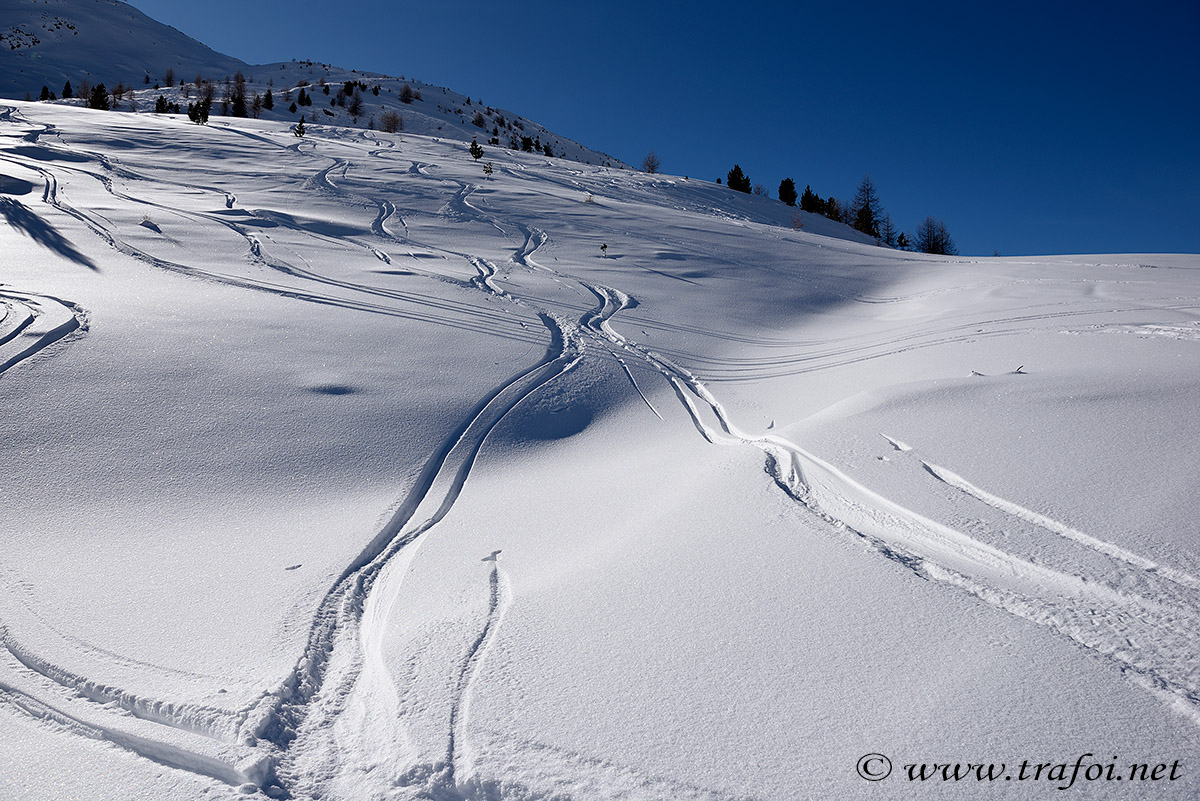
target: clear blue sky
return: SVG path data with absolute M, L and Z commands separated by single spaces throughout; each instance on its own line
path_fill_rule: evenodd
M 863 174 L 870 174 L 899 228 L 910 231 L 928 214 L 942 218 L 963 253 L 1200 252 L 1200 4 L 1195 0 L 1090 3 L 1018 0 L 1004 3 L 914 2 L 632 2 L 581 3 L 414 0 L 254 0 L 131 0 L 134 6 L 221 51 L 254 64 L 306 57 L 348 68 L 409 75 L 521 113 L 554 130 L 636 165 L 653 147 L 667 172 L 714 180 L 738 161 L 752 180 L 775 191 L 784 176 L 823 195 L 849 199 Z

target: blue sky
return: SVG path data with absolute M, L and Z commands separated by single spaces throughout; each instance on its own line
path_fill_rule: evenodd
M 637 165 L 650 148 L 662 158 L 664 171 L 715 181 L 737 161 L 753 181 L 775 190 L 784 176 L 823 195 L 850 198 L 863 174 L 870 174 L 899 229 L 912 231 L 927 214 L 942 218 L 963 253 L 1200 252 L 1200 2 L 1170 2 L 940 2 L 629 2 L 593 3 L 366 0 L 320 3 L 309 0 L 205 0 L 133 0 L 132 5 L 221 51 L 255 64 L 305 57 L 346 67 L 413 76 L 518 112 L 560 133 Z

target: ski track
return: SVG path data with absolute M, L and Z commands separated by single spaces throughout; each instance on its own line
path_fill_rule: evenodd
M 0 305 L 6 309 L 6 314 L 0 321 L 0 374 L 72 335 L 78 336 L 88 332 L 87 314 L 75 303 L 51 296 L 20 292 L 0 287 Z
M 546 273 L 597 301 L 575 324 L 495 284 L 496 264 L 480 256 L 430 248 L 468 261 L 478 274 L 462 285 L 536 313 L 552 339 L 543 358 L 492 390 L 429 457 L 417 479 L 383 526 L 327 592 L 311 624 L 307 644 L 292 671 L 270 692 L 238 711 L 149 699 L 93 681 L 41 658 L 0 628 L 6 658 L 0 669 L 0 703 L 84 737 L 105 741 L 158 762 L 234 785 L 250 785 L 277 797 L 322 797 L 329 772 L 311 768 L 339 751 L 335 725 L 362 691 L 374 699 L 396 691 L 379 647 L 410 561 L 422 541 L 453 507 L 491 430 L 544 386 L 567 375 L 588 354 L 588 342 L 615 359 L 645 404 L 662 419 L 628 367 L 627 358 L 646 366 L 669 386 L 699 433 L 711 444 L 755 447 L 764 454 L 767 472 L 785 493 L 835 530 L 851 533 L 922 578 L 943 582 L 1016 616 L 1050 628 L 1114 664 L 1137 684 L 1200 724 L 1200 671 L 1194 663 L 1200 629 L 1200 581 L 983 490 L 949 470 L 922 461 L 923 469 L 936 480 L 992 508 L 1109 559 L 1118 571 L 1140 571 L 1144 595 L 1100 578 L 1066 572 L 997 548 L 882 497 L 834 466 L 783 437 L 742 432 L 716 397 L 691 372 L 620 334 L 611 325 L 617 314 L 637 304 L 625 293 L 540 264 L 534 256 L 550 239 L 541 229 L 495 218 L 469 202 L 474 186 L 462 182 L 446 206 L 455 213 L 525 237 L 509 261 L 527 270 Z M 463 798 L 484 779 L 475 772 L 467 726 L 473 689 L 513 595 L 493 553 L 486 615 L 460 666 L 452 700 L 444 763 L 420 767 L 411 780 L 430 797 Z M 60 197 L 55 173 L 27 160 L 0 153 L 0 158 L 36 170 L 45 179 L 43 202 L 77 219 L 118 251 L 172 272 L 298 300 L 447 324 L 442 313 L 401 313 L 391 306 L 203 270 L 157 257 L 123 241 L 107 221 L 73 207 Z M 411 301 L 443 313 L 467 314 L 497 329 L 514 323 L 505 312 L 337 279 L 271 257 L 258 238 L 234 222 L 208 214 L 178 211 L 117 191 L 110 176 L 68 166 L 55 167 L 91 176 L 115 197 L 221 226 L 246 240 L 249 259 L 301 281 L 390 301 Z M 0 373 L 87 326 L 86 315 L 69 301 L 5 289 L 0 290 Z M 770 362 L 771 369 L 802 372 L 941 343 L 1006 333 L 996 327 L 1099 313 L 1104 310 L 1065 310 L 973 320 L 869 343 L 806 352 Z M 306 181 L 303 188 L 351 205 L 369 204 L 377 210 L 368 232 L 382 241 L 411 242 L 408 226 L 390 201 L 361 198 L 333 181 L 349 182 L 350 160 L 330 159 L 331 163 Z M 402 736 L 377 716 L 358 737 L 384 736 L 386 747 L 403 748 Z M 151 180 L 115 165 L 102 154 L 83 152 L 107 173 L 137 180 Z M 766 362 L 747 361 L 726 368 L 725 376 L 761 375 Z M 359 246 L 390 265 L 388 254 L 368 244 L 324 236 L 328 241 Z M 221 194 L 225 209 L 234 210 L 238 199 L 228 191 L 200 188 Z M 412 161 L 408 173 L 429 178 L 428 165 Z M 387 230 L 393 219 L 405 229 L 403 241 Z M 54 131 L 51 125 L 25 135 L 29 142 Z M 910 446 L 888 437 L 894 448 L 912 459 Z M 15 109 L 4 108 L 0 118 L 14 122 Z M 757 343 L 782 348 L 797 343 Z M 1171 308 L 1194 308 L 1192 300 Z

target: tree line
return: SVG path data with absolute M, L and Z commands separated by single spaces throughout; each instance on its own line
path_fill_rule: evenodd
M 904 250 L 944 255 L 956 255 L 958 251 L 943 220 L 928 215 L 911 233 L 899 230 L 881 202 L 875 183 L 868 174 L 862 179 L 851 201 L 840 200 L 832 195 L 824 199 L 807 184 L 802 194 L 798 194 L 795 181 L 789 176 L 779 183 L 778 199 L 789 207 L 798 207 L 802 211 L 818 214 L 847 225 L 877 240 L 880 244 Z M 739 164 L 734 164 L 725 177 L 725 183 L 730 189 L 748 194 L 768 196 L 768 189 L 762 184 L 753 184 Z M 661 159 L 653 150 L 643 159 L 642 170 L 655 175 L 661 168 Z M 801 225 L 796 214 L 796 226 Z

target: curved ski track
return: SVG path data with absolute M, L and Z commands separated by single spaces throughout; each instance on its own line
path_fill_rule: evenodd
M 1117 575 L 1138 572 L 1138 582 L 1114 581 L 1032 562 L 900 506 L 785 438 L 741 431 L 718 400 L 692 373 L 613 330 L 612 318 L 637 302 L 624 293 L 539 264 L 534 255 L 549 239 L 542 230 L 497 219 L 469 203 L 472 186 L 463 182 L 448 204 L 457 213 L 525 236 L 509 261 L 520 268 L 547 273 L 597 301 L 575 324 L 498 286 L 494 263 L 472 254 L 441 252 L 468 260 L 478 275 L 460 284 L 536 312 L 552 338 L 545 356 L 486 395 L 432 454 L 392 516 L 327 592 L 312 622 L 306 647 L 292 671 L 269 693 L 237 712 L 159 701 L 98 684 L 36 656 L 0 626 L 0 703 L 85 737 L 105 740 L 158 762 L 279 797 L 322 797 L 328 767 L 312 764 L 338 749 L 326 748 L 356 684 L 368 681 L 385 688 L 390 679 L 376 649 L 404 571 L 396 557 L 411 554 L 454 505 L 490 432 L 525 400 L 572 370 L 586 356 L 589 342 L 616 359 L 646 405 L 662 418 L 629 370 L 626 359 L 640 363 L 667 382 L 700 434 L 711 443 L 755 447 L 763 453 L 768 474 L 791 497 L 836 529 L 850 532 L 924 578 L 944 582 L 1008 612 L 1046 626 L 1118 665 L 1130 678 L 1200 722 L 1200 667 L 1195 664 L 1200 628 L 1200 581 L 993 495 L 945 469 L 924 463 L 930 477 L 1026 524 L 1037 526 L 1109 559 Z M 460 798 L 471 781 L 466 726 L 472 688 L 511 596 L 496 561 L 489 575 L 489 611 L 460 668 L 443 763 L 413 777 L 429 797 Z M 172 272 L 301 300 L 446 324 L 439 314 L 404 314 L 389 306 L 235 276 L 212 273 L 156 257 L 123 241 L 104 221 L 61 200 L 54 173 L 37 164 L 0 154 L 1 158 L 38 170 L 47 182 L 42 200 L 82 222 L 117 250 Z M 0 372 L 87 325 L 85 316 L 68 302 L 6 290 L 0 292 Z M 412 301 L 441 311 L 479 315 L 494 326 L 514 324 L 511 317 L 450 301 L 330 278 L 269 256 L 258 239 L 236 223 L 206 214 L 168 211 L 225 227 L 247 240 L 250 259 L 299 280 L 385 300 Z M 795 356 L 790 362 L 796 373 L 819 368 L 804 363 L 824 359 L 858 360 L 928 344 L 927 331 L 869 344 Z M 308 180 L 308 188 L 354 204 L 362 201 L 329 179 L 339 168 L 344 181 L 351 163 L 339 158 Z M 369 231 L 378 239 L 399 241 L 386 227 L 398 214 L 391 202 L 370 200 L 378 211 Z M 978 335 L 978 319 L 934 333 L 939 343 Z M 1088 312 L 1066 311 L 991 319 L 986 325 L 1014 324 Z M 163 208 L 117 191 L 106 175 L 57 165 L 89 175 L 122 200 Z M 106 172 L 117 170 L 103 155 L 91 154 Z M 387 262 L 386 254 L 364 243 L 353 243 Z M 414 161 L 409 173 L 435 180 Z M 225 206 L 233 210 L 237 198 L 220 190 Z M 751 359 L 733 371 L 761 369 Z M 14 119 L 12 108 L 0 110 L 0 118 Z M 52 129 L 29 133 L 30 142 Z

